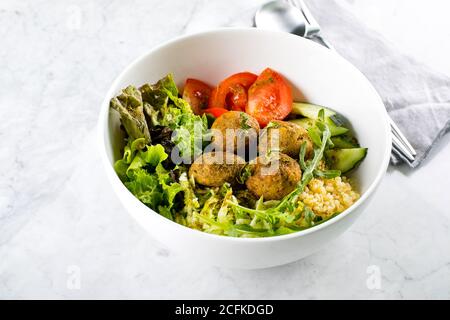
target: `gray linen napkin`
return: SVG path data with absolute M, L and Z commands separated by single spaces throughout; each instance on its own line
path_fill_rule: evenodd
M 416 159 L 412 162 L 394 155 L 391 159 L 393 164 L 405 162 L 414 168 L 422 162 L 436 143 L 450 128 L 450 78 L 433 70 L 409 57 L 399 52 L 379 34 L 368 28 L 340 3 L 328 0 L 312 1 L 306 1 L 309 8 L 323 30 L 322 34 L 335 48 L 341 55 L 352 63 L 369 79 L 380 95 L 390 115 L 417 151 Z

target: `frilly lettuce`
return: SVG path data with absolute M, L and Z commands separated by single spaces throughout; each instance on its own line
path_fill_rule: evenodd
M 201 116 L 193 114 L 191 107 L 186 101 L 178 97 L 178 90 L 171 73 L 153 85 L 147 84 L 143 85 L 139 89 L 142 93 L 144 108 L 147 117 L 147 121 L 154 126 L 163 126 L 168 127 L 173 130 L 173 135 L 172 140 L 175 144 L 180 157 L 180 161 L 188 161 L 196 157 L 201 153 L 203 146 L 202 141 L 208 140 L 208 121 L 206 116 Z
M 142 96 L 140 91 L 132 86 L 128 86 L 127 88 L 123 89 L 121 94 L 110 100 L 110 107 L 119 112 L 121 119 L 121 121 L 126 131 L 132 140 L 140 138 L 144 138 L 146 143 L 150 142 L 150 137 L 148 128 L 144 113 Z
M 122 123 L 131 141 L 144 137 L 144 143 L 151 143 L 151 138 L 149 128 L 158 126 L 169 127 L 173 132 L 171 140 L 176 146 L 178 153 L 179 159 L 176 163 L 188 162 L 198 156 L 209 139 L 208 122 L 206 115 L 200 116 L 193 113 L 189 104 L 184 100 L 178 96 L 178 90 L 173 78 L 172 74 L 169 74 L 154 84 L 145 84 L 139 88 L 133 86 L 129 86 L 123 90 L 121 94 L 111 100 L 110 106 L 119 112 Z
M 183 176 L 184 167 L 177 166 L 169 172 L 162 164 L 169 156 L 161 144 L 149 145 L 151 141 L 149 128 L 160 126 L 170 128 L 173 133 L 170 138 L 174 144 L 179 156 L 179 163 L 191 160 L 202 152 L 204 138 L 208 133 L 208 122 L 205 116 L 194 115 L 188 103 L 184 100 L 178 97 L 178 90 L 171 73 L 154 84 L 145 84 L 139 88 L 130 86 L 123 90 L 121 94 L 111 100 L 111 107 L 119 112 L 123 126 L 128 134 L 128 142 L 124 148 L 123 157 L 114 164 L 115 170 L 128 189 L 141 201 L 164 216 L 173 219 L 172 213 L 176 197 L 180 192 L 184 192 L 185 212 L 191 212 L 199 206 L 192 187 L 187 179 L 176 182 L 171 173 L 176 170 Z
M 140 201 L 169 219 L 173 219 L 171 210 L 174 204 L 174 200 L 176 196 L 182 189 L 179 183 L 175 182 L 175 179 L 171 178 L 169 171 L 164 168 L 162 163 L 169 157 L 161 145 L 147 145 L 136 150 L 136 146 L 141 146 L 139 141 L 134 141 L 125 147 L 123 158 L 117 161 L 114 166 L 117 173 L 125 185 Z

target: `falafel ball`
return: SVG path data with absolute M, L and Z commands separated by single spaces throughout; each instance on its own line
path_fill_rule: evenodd
M 262 195 L 265 200 L 280 200 L 294 190 L 301 179 L 302 173 L 298 162 L 287 155 L 282 153 L 275 153 L 275 152 L 268 156 L 265 155 L 257 157 L 252 165 L 252 175 L 247 179 L 246 184 L 247 188 L 255 195 L 260 198 Z
M 306 129 L 294 123 L 285 121 L 274 120 L 270 122 L 268 126 L 263 131 L 261 134 L 259 148 L 259 154 L 263 155 L 273 148 L 278 147 L 279 152 L 284 153 L 295 159 L 298 159 L 301 146 L 303 142 L 306 142 L 306 154 L 305 156 L 307 159 L 311 157 L 313 153 L 313 144 Z
M 252 143 L 256 144 L 260 129 L 259 124 L 255 118 L 244 112 L 236 111 L 229 111 L 224 113 L 216 119 L 212 125 L 211 129 L 216 130 L 221 133 L 221 137 L 213 136 L 212 142 L 217 146 L 222 146 L 222 150 L 230 152 L 236 152 L 239 150 L 244 150 Z M 228 134 L 232 134 L 233 141 L 232 143 L 233 149 L 227 150 L 227 130 L 230 130 Z M 221 141 L 217 140 L 222 137 Z M 256 150 L 254 152 L 256 156 Z
M 214 187 L 222 186 L 226 182 L 233 184 L 236 182 L 236 178 L 246 163 L 244 159 L 232 153 L 222 152 L 208 152 L 210 153 L 205 153 L 200 156 L 194 161 L 189 170 L 189 176 L 194 178 L 197 183 L 207 186 Z

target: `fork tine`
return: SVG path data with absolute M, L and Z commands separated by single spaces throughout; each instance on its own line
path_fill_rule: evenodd
M 417 155 L 417 153 L 415 150 L 404 135 L 392 119 L 393 118 L 389 117 L 391 128 L 392 131 L 397 137 L 404 145 L 410 152 L 413 156 Z
M 318 34 L 320 31 L 320 27 L 319 25 L 310 12 L 303 0 L 288 0 L 289 3 L 293 6 L 300 10 L 305 18 L 306 22 L 307 22 L 306 27 L 307 25 L 307 32 L 306 36 L 309 37 L 313 35 Z
M 292 6 L 296 7 L 296 5 L 294 1 L 295 0 L 285 0 L 286 3 Z
M 304 0 L 293 0 L 296 1 L 298 3 L 299 7 L 303 12 L 311 25 L 316 28 L 319 29 L 321 28 L 310 11 Z
M 415 159 L 415 158 L 406 147 L 398 138 L 395 134 L 392 134 L 392 139 L 393 147 L 405 157 L 410 161 L 414 161 Z
M 310 28 L 310 35 L 318 34 L 321 30 L 320 26 L 311 13 L 309 9 L 303 0 L 296 0 L 299 5 L 299 7 L 302 11 L 305 17 L 309 23 L 310 25 L 309 30 Z

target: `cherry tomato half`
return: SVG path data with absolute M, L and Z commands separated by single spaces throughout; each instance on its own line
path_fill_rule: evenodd
M 282 120 L 291 112 L 293 100 L 291 88 L 280 74 L 270 68 L 266 68 L 258 77 L 254 84 L 248 89 L 248 101 L 246 109 L 246 112 L 256 118 L 260 125 L 263 126 L 267 125 L 272 120 Z
M 212 115 L 216 118 L 218 118 L 220 116 L 224 113 L 230 111 L 224 108 L 212 107 L 213 108 L 208 108 L 203 110 L 204 113 L 208 113 Z
M 229 95 L 235 95 L 234 91 L 240 90 L 239 85 L 245 89 L 246 92 L 250 86 L 254 83 L 257 78 L 255 74 L 248 72 L 242 72 L 233 75 L 227 78 L 220 82 L 215 91 L 211 95 L 209 101 L 209 107 L 227 108 L 227 97 Z M 238 98 L 231 98 L 232 102 L 236 99 L 241 100 L 244 98 L 241 94 Z M 244 103 L 241 101 L 239 105 L 240 106 Z M 228 106 L 230 109 L 233 106 Z
M 207 108 L 210 95 L 212 90 L 210 86 L 200 80 L 188 78 L 186 81 L 183 92 L 183 99 L 187 101 L 190 105 L 194 114 L 202 114 L 202 109 Z
M 242 85 L 238 84 L 230 88 L 230 93 L 227 95 L 226 100 L 226 105 L 230 107 L 232 111 L 245 111 L 245 110 L 247 103 L 247 89 L 245 89 Z

